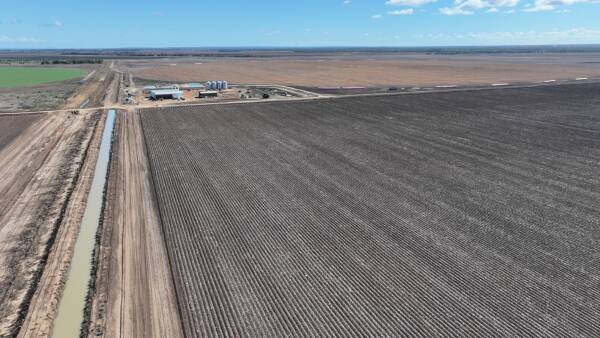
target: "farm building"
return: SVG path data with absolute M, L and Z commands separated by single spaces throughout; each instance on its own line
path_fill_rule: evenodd
M 183 96 L 183 92 L 177 89 L 161 89 L 157 90 L 151 90 L 150 93 L 150 97 L 152 100 L 165 99 L 181 99 Z
M 196 90 L 203 90 L 207 88 L 202 84 L 198 83 L 186 83 L 188 84 L 184 84 L 179 88 L 182 90 L 189 90 L 187 91 Z
M 155 86 L 151 85 L 147 86 L 145 86 L 143 87 L 143 91 L 145 94 L 149 94 L 151 90 L 155 90 L 159 89 Z
M 202 91 L 198 93 L 198 98 L 205 98 L 218 97 L 218 92 L 216 91 Z
M 143 91 L 145 94 L 149 94 L 151 91 L 158 90 L 178 90 L 179 88 L 179 86 L 175 84 L 170 84 L 168 85 L 151 85 L 145 86 L 143 87 Z

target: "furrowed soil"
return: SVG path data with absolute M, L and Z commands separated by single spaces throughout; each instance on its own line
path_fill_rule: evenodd
M 600 337 L 600 96 L 600 83 L 529 88 L 337 99 L 316 101 L 151 109 L 141 115 L 160 215 L 186 337 L 242 337 L 327 336 L 350 337 Z
M 65 214 L 65 208 L 71 196 L 85 156 L 87 147 L 98 120 L 98 115 L 92 114 L 73 115 L 66 113 L 44 114 L 39 118 L 9 144 L 0 150 L 0 231 L 0 336 L 15 336 L 25 318 L 30 301 L 40 280 L 44 266 L 55 239 L 60 224 Z
M 121 112 L 116 121 L 109 178 L 102 224 L 100 230 L 100 240 L 96 249 L 96 259 L 97 265 L 95 286 L 91 293 L 87 328 L 89 337 L 183 337 L 183 333 L 170 269 L 161 227 L 159 214 L 156 206 L 139 114 L 135 112 Z

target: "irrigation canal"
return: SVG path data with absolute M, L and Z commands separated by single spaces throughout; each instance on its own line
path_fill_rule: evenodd
M 103 196 L 112 143 L 112 136 L 116 114 L 115 110 L 109 110 L 106 121 L 92 183 L 82 221 L 65 287 L 53 328 L 53 337 L 60 338 L 74 338 L 79 337 L 91 273 L 91 261 L 95 244 L 95 239 L 101 215 Z

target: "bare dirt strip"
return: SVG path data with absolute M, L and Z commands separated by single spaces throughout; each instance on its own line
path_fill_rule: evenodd
M 78 88 L 76 92 L 65 103 L 63 107 L 66 109 L 73 109 L 80 108 L 83 104 L 87 107 L 98 107 L 102 105 L 107 95 L 107 92 L 113 82 L 115 74 L 114 72 L 108 64 L 103 64 L 83 85 Z
M 161 219 L 187 337 L 600 337 L 600 83 L 512 89 L 353 98 L 299 102 L 150 109 L 141 113 Z
M 183 333 L 170 271 L 157 208 L 155 202 L 138 112 L 121 112 L 118 117 L 116 126 L 104 215 L 101 230 L 100 244 L 97 248 L 97 257 L 98 261 L 96 286 L 91 298 L 89 337 L 182 337 Z
M 92 136 L 98 117 L 94 114 L 73 115 L 68 113 L 52 113 L 40 118 L 9 145 L 0 151 L 0 241 L 0 336 L 13 336 L 18 330 L 20 323 L 25 317 L 29 301 L 38 283 L 48 254 L 63 216 L 65 207 L 77 180 L 88 143 Z
M 51 251 L 48 257 L 43 273 L 30 303 L 28 311 L 19 333 L 18 337 L 52 337 L 52 324 L 57 312 L 69 267 L 80 228 L 81 221 L 86 207 L 89 191 L 91 186 L 105 122 L 105 118 L 101 118 L 95 129 L 93 137 L 89 143 L 84 163 L 66 208 Z

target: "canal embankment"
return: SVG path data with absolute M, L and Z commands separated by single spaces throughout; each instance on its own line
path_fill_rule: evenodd
M 69 268 L 60 300 L 57 315 L 51 328 L 52 336 L 62 338 L 79 337 L 82 323 L 84 319 L 84 313 L 90 280 L 93 269 L 93 254 L 96 243 L 96 237 L 103 205 L 106 181 L 110 159 L 114 124 L 116 116 L 116 111 L 110 109 L 107 114 L 90 189 L 88 194 L 84 212 Z

